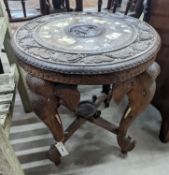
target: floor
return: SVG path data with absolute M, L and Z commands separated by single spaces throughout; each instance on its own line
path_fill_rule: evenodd
M 169 144 L 164 144 L 159 141 L 158 136 L 160 127 L 161 117 L 158 111 L 154 107 L 150 105 L 147 109 L 133 124 L 129 131 L 129 135 L 137 141 L 137 144 L 134 150 L 127 155 L 122 155 L 116 141 L 116 137 L 100 128 L 88 123 L 84 124 L 71 138 L 66 144 L 66 147 L 70 154 L 62 159 L 62 164 L 57 167 L 51 162 L 47 158 L 46 154 L 49 148 L 50 144 L 54 142 L 52 136 L 47 128 L 37 117 L 34 113 L 25 114 L 20 100 L 19 95 L 17 95 L 10 137 L 12 145 L 21 163 L 26 175 L 104 175 L 148 175 L 167 175 L 169 171 Z M 111 107 L 107 108 L 101 107 L 103 111 L 102 115 L 105 119 L 118 124 L 122 113 L 127 103 L 127 99 L 124 99 L 119 105 L 115 104 L 112 99 Z M 100 93 L 100 86 L 80 86 L 79 88 L 82 94 L 82 100 L 86 99 L 90 99 L 92 95 Z M 65 128 L 74 118 L 73 114 L 69 113 L 63 106 L 59 109 Z M 14 31 L 20 24 L 13 24 Z M 86 5 L 93 2 L 89 0 Z M 89 5 L 91 8 L 92 4 Z

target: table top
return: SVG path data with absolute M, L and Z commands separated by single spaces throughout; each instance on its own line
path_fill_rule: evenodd
M 89 75 L 106 74 L 131 69 L 147 62 L 153 59 L 159 50 L 160 44 L 160 39 L 157 33 L 149 24 L 134 18 L 122 15 L 117 15 L 109 13 L 91 13 L 73 12 L 71 13 L 63 13 L 50 15 L 38 18 L 30 21 L 17 30 L 13 37 L 12 44 L 14 50 L 17 55 L 19 60 L 23 63 L 42 70 L 64 74 Z

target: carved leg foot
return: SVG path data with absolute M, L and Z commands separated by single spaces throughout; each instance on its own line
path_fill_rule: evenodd
M 159 66 L 155 63 L 154 62 L 147 70 L 147 71 L 136 77 L 134 79 L 127 82 L 123 83 L 116 88 L 113 93 L 115 100 L 116 101 L 120 101 L 125 94 L 127 94 L 129 102 L 128 106 L 126 109 L 122 118 L 118 129 L 117 140 L 121 149 L 123 153 L 126 153 L 134 148 L 135 144 L 135 141 L 130 140 L 132 139 L 128 137 L 126 137 L 128 128 L 130 127 L 132 123 L 140 113 L 144 111 L 144 110 L 149 104 L 154 96 L 156 84 L 155 85 L 155 80 L 159 73 Z
M 72 87 L 67 87 L 63 85 L 59 85 L 55 83 L 53 83 L 28 75 L 27 78 L 27 84 L 31 91 L 31 95 L 30 97 L 33 110 L 37 115 L 48 127 L 53 135 L 54 139 L 58 142 L 63 142 L 64 138 L 64 132 L 62 124 L 62 122 L 58 113 L 57 109 L 60 104 L 61 100 L 65 106 L 72 111 L 75 110 L 76 107 L 79 102 L 80 97 L 79 93 L 76 88 L 77 87 L 71 86 Z M 52 145 L 50 149 L 48 154 L 49 158 L 57 164 L 60 162 L 60 157 L 61 157 L 55 146 Z
M 55 146 L 56 145 L 52 144 L 48 152 L 48 157 L 51 161 L 55 163 L 55 165 L 59 165 L 61 162 L 61 156 L 59 152 Z
M 121 149 L 121 151 L 123 154 L 127 154 L 129 151 L 133 150 L 136 144 L 135 140 L 132 140 L 132 138 L 128 136 L 129 137 L 121 136 L 118 135 L 117 138 L 118 143 Z
M 130 113 L 128 112 L 131 112 L 131 108 L 129 107 L 128 106 L 125 113 L 123 114 L 126 114 L 122 117 L 119 128 L 118 127 L 117 137 L 117 141 L 121 149 L 121 152 L 125 154 L 130 151 L 133 150 L 136 144 L 137 143 L 133 140 L 132 139 L 131 137 L 127 136 L 125 135 L 127 135 L 127 131 L 129 127 L 129 123 L 130 125 L 136 116 L 130 116 L 132 117 L 126 116 Z

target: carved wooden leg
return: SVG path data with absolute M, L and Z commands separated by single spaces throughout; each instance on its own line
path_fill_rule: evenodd
M 59 141 L 63 139 L 63 129 L 62 125 L 57 109 L 59 102 L 59 98 L 58 98 L 54 95 L 55 89 L 55 84 L 39 79 L 30 75 L 28 75 L 27 78 L 27 83 L 31 91 L 31 101 L 32 107 L 34 111 L 41 120 L 48 126 L 52 133 L 56 141 Z
M 169 141 L 169 90 L 168 92 L 169 87 L 168 76 L 167 78 L 168 72 L 168 66 L 166 66 L 166 68 L 162 70 L 162 74 L 160 74 L 157 80 L 157 89 L 155 95 L 153 99 L 152 104 L 157 107 L 158 110 L 160 111 L 162 119 L 161 127 L 159 137 L 162 142 L 165 143 Z
M 62 124 L 62 122 L 58 113 L 57 109 L 62 99 L 64 105 L 68 107 L 71 111 L 75 110 L 76 107 L 79 102 L 80 96 L 76 88 L 73 86 L 67 88 L 63 86 L 53 83 L 28 75 L 27 78 L 27 83 L 31 91 L 31 99 L 32 107 L 34 111 L 37 115 L 48 127 L 52 133 L 57 143 L 58 142 L 63 142 L 64 138 L 64 132 Z M 57 164 L 60 163 L 60 155 L 55 146 L 52 145 L 49 152 L 49 158 Z
M 109 93 L 110 95 L 113 95 L 111 94 L 110 93 L 111 89 L 111 85 L 103 85 L 102 88 L 102 92 L 106 94 L 107 96 L 106 100 L 104 101 L 105 107 L 109 107 L 110 99 L 111 101 L 111 96 L 110 97 L 109 98 Z
M 160 139 L 163 143 L 167 143 L 169 140 L 169 119 L 168 115 L 169 117 L 169 113 L 165 114 L 161 113 L 162 115 L 162 122 L 161 126 L 160 133 L 159 137 Z
M 112 0 L 108 0 L 107 5 L 107 9 L 110 10 L 112 6 Z
M 160 90 L 160 94 L 158 94 L 158 91 L 154 98 L 152 104 L 156 106 L 159 110 L 161 114 L 162 120 L 160 131 L 159 137 L 161 141 L 161 142 L 166 143 L 169 141 L 169 107 L 168 109 L 169 104 L 168 97 L 169 97 L 167 93 L 165 93 L 166 91 L 164 90 L 164 93 L 162 92 L 163 90 L 163 87 L 162 90 L 161 89 L 158 89 L 159 92 Z M 165 94 L 163 96 L 161 95 L 162 93 Z
M 54 137 L 57 142 L 62 141 L 64 137 L 64 134 L 62 124 L 59 115 L 57 111 L 57 107 L 59 103 L 59 99 L 58 98 L 54 96 L 54 84 L 50 83 L 40 79 L 28 75 L 27 78 L 27 83 L 31 91 L 30 99 L 31 101 L 33 110 L 37 115 L 48 127 L 51 131 Z M 50 159 L 56 163 L 54 164 L 59 164 L 60 162 L 60 156 L 58 152 L 59 151 L 53 151 L 53 149 L 50 149 L 49 153 L 49 157 L 53 157 Z
M 76 7 L 75 11 L 83 11 L 83 0 L 76 0 Z
M 155 80 L 159 73 L 160 69 L 157 63 L 153 63 L 147 70 L 147 71 L 136 77 L 132 80 L 124 83 L 120 85 L 113 92 L 115 100 L 118 101 L 126 94 L 127 94 L 129 102 L 128 106 L 125 111 L 120 123 L 117 136 L 117 140 L 119 145 L 120 146 L 123 153 L 126 153 L 134 148 L 135 144 L 135 141 L 132 141 L 130 137 L 126 137 L 128 129 L 137 116 L 148 106 L 152 99 L 154 95 L 156 86 L 155 81 Z

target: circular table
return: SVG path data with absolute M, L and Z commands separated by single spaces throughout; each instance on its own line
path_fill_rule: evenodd
M 52 145 L 49 152 L 49 158 L 57 164 L 60 162 L 60 157 L 65 155 L 66 150 L 63 144 L 85 121 L 91 122 L 117 135 L 117 141 L 123 153 L 126 153 L 134 148 L 135 143 L 130 137 L 126 137 L 127 131 L 133 121 L 147 106 L 153 97 L 155 90 L 155 80 L 159 73 L 159 66 L 154 61 L 160 46 L 160 40 L 159 36 L 151 26 L 144 22 L 134 18 L 122 15 L 118 15 L 107 13 L 64 13 L 46 16 L 36 19 L 29 22 L 17 30 L 12 41 L 12 46 L 17 56 L 19 64 L 28 72 L 27 79 L 27 83 L 31 91 L 31 98 L 33 110 L 39 117 L 50 129 L 57 143 Z M 101 117 L 101 112 L 97 108 L 102 102 L 106 102 L 107 106 L 112 97 L 116 102 L 120 102 L 127 93 L 129 101 L 128 105 L 123 115 L 119 127 L 112 124 Z M 108 91 L 103 89 L 103 93 L 98 98 L 94 96 L 93 101 L 84 101 L 80 102 L 80 94 L 77 88 L 79 84 L 84 85 L 98 85 L 111 86 Z M 76 116 L 75 120 L 65 131 L 62 125 L 62 122 L 57 110 L 60 105 L 66 106 L 69 110 L 74 112 Z

